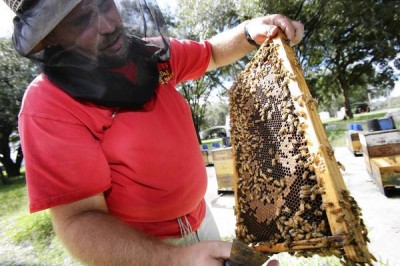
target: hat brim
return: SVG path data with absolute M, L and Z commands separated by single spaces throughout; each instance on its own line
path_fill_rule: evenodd
M 23 55 L 31 55 L 41 51 L 47 46 L 43 41 L 48 34 L 79 4 L 82 0 L 57 1 L 51 0 L 41 0 L 34 7 L 21 14 L 17 14 L 17 16 L 14 20 L 14 31 L 13 38 L 15 47 L 18 52 Z

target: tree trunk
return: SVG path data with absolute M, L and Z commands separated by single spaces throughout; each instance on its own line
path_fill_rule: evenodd
M 2 168 L 0 166 L 0 179 L 1 183 L 5 185 L 6 183 L 7 185 L 8 181 L 7 179 L 3 174 Z
M 17 152 L 16 162 L 15 163 L 17 168 L 20 169 L 21 167 L 21 166 L 23 159 L 23 154 L 21 144 L 20 144 L 18 149 Z
M 11 158 L 11 154 L 9 144 L 9 136 L 11 133 L 10 131 L 10 134 L 3 134 L 0 138 L 0 161 L 3 165 L 6 171 L 8 177 L 11 177 L 20 175 L 20 165 L 22 160 L 17 164 L 13 162 Z
M 14 177 L 20 175 L 20 170 L 16 163 L 15 163 L 10 159 L 12 158 L 2 158 L 1 161 L 6 171 L 8 177 Z
M 344 100 L 345 112 L 345 119 L 351 119 L 353 118 L 353 114 L 351 108 L 350 101 L 349 92 L 347 87 L 345 87 L 343 91 Z
M 350 104 L 350 98 L 347 84 L 345 83 L 339 76 L 338 81 L 339 86 L 344 98 L 344 102 L 343 103 L 345 110 L 344 120 L 352 119 L 353 117 L 353 115 Z
M 193 106 L 190 106 L 192 114 L 192 117 L 196 133 L 197 139 L 198 139 L 198 143 L 201 144 L 201 140 L 199 132 L 200 132 L 200 127 L 199 123 L 200 119 L 198 116 L 196 116 L 194 111 L 192 107 Z

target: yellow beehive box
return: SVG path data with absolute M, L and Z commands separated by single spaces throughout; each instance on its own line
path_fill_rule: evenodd
M 381 190 L 386 196 L 390 196 L 390 192 L 394 190 L 400 190 L 400 155 L 395 156 L 379 157 L 371 158 L 371 167 L 372 175 L 375 179 L 377 184 Z
M 232 153 L 232 147 L 226 148 L 220 148 L 212 150 L 212 157 L 215 169 L 217 179 L 218 187 L 218 192 L 227 191 L 233 191 L 234 169 Z
M 345 133 L 347 146 L 350 150 L 355 156 L 360 155 L 362 155 L 362 148 L 359 136 L 359 132 L 350 131 L 346 131 Z
M 400 132 L 399 128 L 394 130 L 387 130 L 371 132 L 364 132 L 359 134 L 362 147 L 362 150 L 368 172 L 372 175 L 371 162 L 372 158 L 389 156 L 393 156 L 400 155 Z
M 208 152 L 207 150 L 203 150 L 201 151 L 203 160 L 205 165 L 208 165 L 209 163 L 208 156 Z

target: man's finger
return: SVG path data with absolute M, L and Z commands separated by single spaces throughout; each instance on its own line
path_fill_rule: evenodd
M 304 32 L 304 25 L 301 23 L 297 21 L 292 21 L 292 24 L 295 30 L 295 34 L 293 39 L 290 42 L 291 45 L 293 46 L 297 44 L 302 40 Z
M 267 264 L 266 266 L 279 266 L 279 262 L 276 260 L 270 260 Z
M 272 18 L 272 24 L 277 26 L 283 30 L 286 36 L 289 40 L 293 40 L 295 36 L 295 28 L 291 20 L 284 16 L 280 15 L 273 15 Z

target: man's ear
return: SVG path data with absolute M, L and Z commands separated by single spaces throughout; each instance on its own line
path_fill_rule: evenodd
M 51 32 L 43 39 L 43 43 L 46 47 L 49 46 L 57 46 L 59 44 L 56 39 L 53 32 Z
M 46 47 L 50 46 L 54 46 L 58 45 L 58 41 L 57 43 L 56 39 L 52 33 L 51 33 L 47 36 L 40 42 L 34 47 L 33 48 L 28 54 L 34 54 L 43 50 L 47 48 Z

